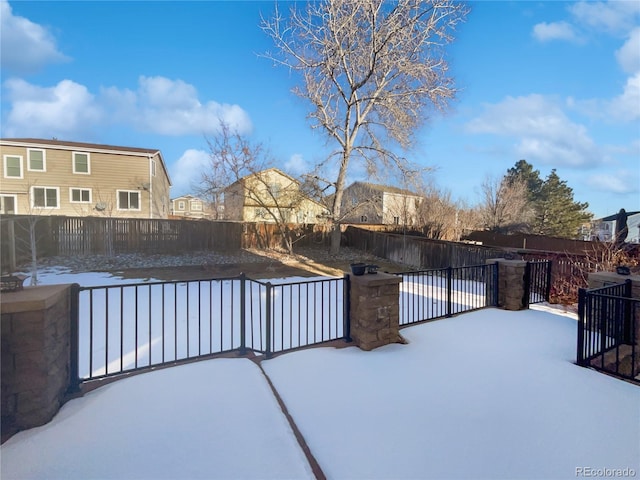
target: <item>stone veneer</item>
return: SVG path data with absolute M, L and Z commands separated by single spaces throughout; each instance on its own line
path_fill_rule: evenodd
M 498 306 L 503 309 L 508 310 L 520 310 L 529 308 L 525 303 L 525 287 L 526 261 L 516 260 L 508 260 L 497 258 L 499 259 L 490 259 L 486 261 L 487 264 L 498 263 Z
M 360 276 L 350 275 L 350 337 L 358 347 L 364 350 L 369 350 L 392 343 L 406 343 L 399 333 L 399 286 L 402 277 L 383 273 L 365 274 Z
M 0 305 L 1 321 L 0 329 L 1 345 L 1 424 L 3 436 L 18 431 L 47 423 L 57 412 L 62 404 L 69 385 L 70 353 L 70 285 L 51 285 L 38 287 L 28 287 L 20 291 L 2 294 Z

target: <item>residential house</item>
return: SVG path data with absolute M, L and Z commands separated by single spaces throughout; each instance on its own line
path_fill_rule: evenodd
M 278 221 L 306 224 L 323 223 L 327 217 L 328 211 L 323 205 L 305 195 L 299 181 L 276 168 L 271 168 L 245 176 L 226 188 L 224 192 L 224 205 L 225 219 L 238 221 L 274 223 Z
M 341 209 L 344 223 L 357 223 L 412 226 L 417 223 L 418 215 L 418 210 L 423 198 L 417 194 L 406 189 L 357 181 L 346 188 L 343 195 Z
M 0 213 L 40 215 L 97 216 L 140 218 L 169 218 L 169 191 L 171 184 L 166 166 L 160 150 L 30 138 L 0 138 L 0 157 L 2 164 L 2 180 L 0 188 Z
M 192 195 L 184 195 L 171 200 L 170 214 L 175 217 L 194 219 L 217 219 L 221 216 L 216 216 L 214 211 L 211 207 L 209 203 L 199 198 Z
M 616 213 L 605 217 L 591 221 L 590 240 L 595 241 L 610 242 L 615 240 L 617 217 L 618 219 L 618 213 Z M 627 224 L 628 234 L 625 241 L 629 243 L 640 243 L 640 211 L 635 211 L 631 212 L 627 212 Z

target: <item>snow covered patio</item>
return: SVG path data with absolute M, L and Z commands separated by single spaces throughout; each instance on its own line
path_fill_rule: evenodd
M 401 330 L 409 345 L 389 345 L 367 353 L 355 348 L 316 348 L 290 353 L 262 362 L 262 367 L 274 385 L 326 476 L 335 479 L 522 478 L 576 478 L 587 472 L 639 474 L 640 468 L 640 387 L 575 366 L 576 319 L 544 309 L 515 312 L 487 309 Z M 248 359 L 215 359 L 139 375 L 101 388 L 66 404 L 50 424 L 17 434 L 0 448 L 2 479 L 27 478 L 173 478 L 313 478 L 313 473 L 259 367 Z

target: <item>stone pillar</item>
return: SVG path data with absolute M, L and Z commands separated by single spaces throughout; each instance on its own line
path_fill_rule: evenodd
M 357 346 L 364 350 L 370 350 L 391 343 L 406 343 L 399 333 L 399 286 L 402 277 L 383 273 L 365 274 L 360 276 L 350 275 L 350 336 Z
M 2 294 L 0 305 L 1 321 L 1 425 L 3 438 L 21 430 L 45 424 L 56 414 L 62 404 L 69 385 L 70 359 L 70 310 L 71 304 L 70 285 L 51 285 L 36 287 L 27 287 L 20 291 Z
M 527 261 L 517 260 L 507 260 L 499 258 L 497 259 L 490 259 L 486 261 L 487 264 L 498 263 L 498 303 L 499 307 L 507 310 L 520 310 L 529 308 L 525 301 L 525 278 Z

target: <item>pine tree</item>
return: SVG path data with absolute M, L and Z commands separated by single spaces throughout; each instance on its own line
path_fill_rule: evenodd
M 544 181 L 540 177 L 540 172 L 525 160 L 519 160 L 514 166 L 508 170 L 504 178 L 510 184 L 520 184 L 526 186 L 529 205 L 535 214 L 529 229 L 534 233 L 542 235 L 571 238 L 576 238 L 581 225 L 591 219 L 592 215 L 586 211 L 588 204 L 574 201 L 572 188 L 568 187 L 566 181 L 561 180 L 554 168 Z
M 577 238 L 581 225 L 591 219 L 592 215 L 586 211 L 588 204 L 574 201 L 572 189 L 567 186 L 567 182 L 560 179 L 554 168 L 541 185 L 538 199 L 535 203 L 535 218 L 533 228 L 534 232 L 539 234 L 558 237 Z

